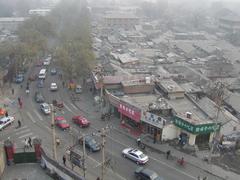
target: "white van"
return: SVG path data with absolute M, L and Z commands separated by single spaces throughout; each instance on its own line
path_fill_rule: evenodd
M 46 69 L 41 69 L 39 73 L 39 77 L 38 75 L 39 79 L 45 79 L 46 77 Z

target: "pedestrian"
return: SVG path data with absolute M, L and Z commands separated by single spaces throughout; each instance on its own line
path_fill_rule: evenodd
M 98 176 L 96 180 L 100 180 L 100 176 L 99 178 Z
M 171 153 L 171 151 L 169 149 L 166 153 L 167 156 L 166 157 L 168 160 Z
M 141 138 L 139 136 L 137 139 L 137 145 L 140 146 L 141 142 Z
M 24 149 L 28 149 L 29 145 L 28 140 L 26 138 L 24 141 L 25 145 L 24 143 Z
M 28 142 L 29 145 L 32 149 L 32 141 L 31 137 L 29 137 Z
M 198 175 L 197 180 L 201 180 L 201 177 L 199 176 Z
M 62 83 L 62 87 L 64 88 L 65 84 L 64 80 Z
M 21 122 L 22 121 L 18 120 L 18 125 L 19 129 L 21 126 Z
M 5 112 L 5 117 L 8 117 L 8 111 Z
M 205 177 L 204 176 L 203 180 L 207 180 L 209 178 Z
M 14 95 L 14 88 L 12 88 L 12 95 Z
M 64 166 L 66 166 L 66 156 L 64 155 L 63 154 L 63 158 L 62 158 Z

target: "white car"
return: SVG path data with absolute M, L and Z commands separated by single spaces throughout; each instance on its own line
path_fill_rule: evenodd
M 6 127 L 13 123 L 15 118 L 10 116 L 6 117 L 4 117 L 0 119 L 0 132 L 2 130 Z
M 127 148 L 123 150 L 122 153 L 123 157 L 128 158 L 131 160 L 135 161 L 138 164 L 146 164 L 148 162 L 149 158 L 149 157 L 139 150 L 132 148 Z
M 51 91 L 57 91 L 58 89 L 57 84 L 55 83 L 51 83 L 50 88 Z
M 47 57 L 43 62 L 43 65 L 47 66 L 50 65 L 51 59 L 51 57 Z
M 40 108 L 42 112 L 46 115 L 50 114 L 51 112 L 51 110 L 49 104 L 45 103 L 41 103 L 43 104 L 40 104 Z

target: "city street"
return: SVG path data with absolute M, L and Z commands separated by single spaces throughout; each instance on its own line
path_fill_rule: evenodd
M 70 98 L 70 91 L 62 87 L 62 82 L 57 75 L 50 75 L 50 68 L 49 66 L 46 80 L 44 82 L 44 88 L 37 88 L 36 81 L 30 83 L 30 93 L 28 96 L 25 92 L 26 83 L 23 86 L 18 95 L 23 99 L 23 108 L 19 110 L 17 104 L 11 106 L 12 110 L 16 119 L 21 119 L 22 123 L 22 127 L 16 129 L 17 124 L 16 122 L 1 132 L 1 140 L 5 140 L 9 138 L 15 142 L 17 150 L 24 147 L 24 139 L 29 137 L 42 139 L 42 146 L 47 154 L 52 155 L 52 144 L 51 121 L 51 115 L 45 115 L 40 111 L 39 104 L 36 103 L 34 99 L 34 93 L 39 90 L 43 95 L 46 102 L 51 103 L 54 99 L 64 102 L 64 107 L 62 111 L 56 110 L 56 115 L 63 115 L 70 124 L 70 130 L 63 131 L 56 126 L 56 137 L 60 138 L 60 145 L 57 149 L 57 155 L 58 159 L 62 164 L 62 155 L 66 152 L 67 148 L 75 144 L 78 136 L 80 136 L 80 132 L 83 134 L 90 134 L 95 133 L 102 128 L 108 126 L 110 130 L 107 134 L 105 150 L 105 158 L 110 161 L 107 171 L 113 172 L 117 179 L 135 179 L 134 175 L 134 171 L 138 166 L 137 164 L 123 157 L 121 153 L 124 148 L 129 147 L 137 147 L 135 140 L 125 135 L 125 131 L 120 128 L 119 121 L 115 116 L 109 121 L 100 121 L 100 108 L 98 105 L 94 106 L 92 94 L 86 88 L 80 96 L 80 101 L 76 102 L 72 102 Z M 166 160 L 165 155 L 157 153 L 146 147 L 146 153 L 149 157 L 149 162 L 144 166 L 155 171 L 166 180 L 174 180 L 178 179 L 185 180 L 194 180 L 198 176 L 208 176 L 208 180 L 215 180 L 219 179 L 195 167 L 187 163 L 185 167 L 181 167 L 176 164 L 175 160 Z M 87 174 L 91 173 L 99 177 L 101 169 L 102 156 L 102 152 L 91 153 L 87 151 L 86 165 L 87 169 Z M 83 129 L 72 123 L 72 116 L 81 114 L 88 118 L 91 122 L 90 127 Z M 50 92 L 50 83 L 56 82 L 59 88 L 59 90 L 55 92 Z M 95 135 L 96 140 L 100 143 L 102 138 L 98 135 Z M 81 146 L 79 150 L 83 150 Z

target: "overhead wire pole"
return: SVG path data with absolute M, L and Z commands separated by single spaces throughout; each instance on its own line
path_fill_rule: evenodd
M 86 176 L 86 172 L 85 159 L 85 135 L 83 135 L 83 167 L 84 179 Z
M 221 108 L 222 103 L 224 94 L 224 87 L 225 87 L 223 83 L 221 81 L 219 86 L 219 84 L 217 84 L 216 90 L 215 88 L 215 93 L 217 94 L 215 98 L 215 102 L 217 107 L 216 116 L 214 120 L 214 126 L 213 137 L 213 141 L 215 140 L 217 133 L 218 121 L 219 115 Z M 208 162 L 211 163 L 213 151 L 214 145 L 212 142 L 210 149 L 208 158 Z
M 104 180 L 105 168 L 105 136 L 106 138 L 105 130 L 103 127 L 101 131 L 102 143 L 102 161 L 101 176 L 101 180 Z
M 52 146 L 53 155 L 53 159 L 56 160 L 57 160 L 56 144 L 56 135 L 55 131 L 54 118 L 55 114 L 54 116 L 55 111 L 52 103 L 51 105 L 51 112 L 52 110 L 51 115 L 51 122 L 52 136 L 52 142 L 53 148 Z

